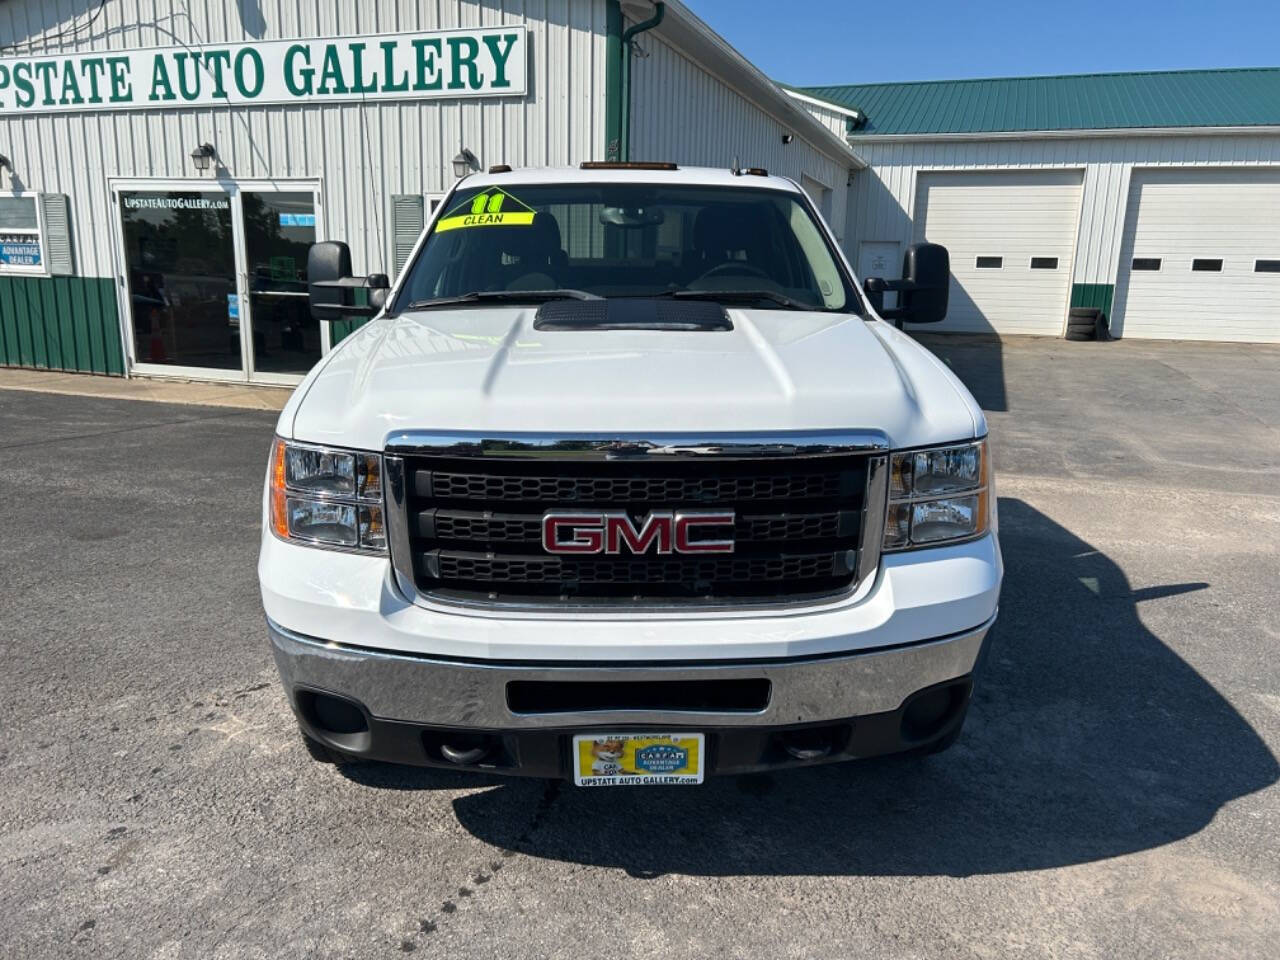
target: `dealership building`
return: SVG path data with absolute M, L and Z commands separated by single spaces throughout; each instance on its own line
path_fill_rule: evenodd
M 1121 336 L 1266 341 L 1280 338 L 1280 69 L 789 89 L 774 83 L 681 4 L 634 0 L 459 0 L 446 4 L 343 4 L 262 0 L 94 0 L 70 5 L 0 0 L 0 364 L 99 373 L 291 383 L 351 331 L 347 323 L 315 323 L 305 305 L 305 252 L 316 239 L 346 239 L 357 271 L 396 274 L 431 213 L 458 176 L 493 165 L 570 166 L 598 160 L 662 160 L 687 165 L 761 167 L 796 180 L 824 214 L 859 275 L 897 275 L 905 246 L 921 238 L 945 244 L 952 252 L 952 306 L 943 329 L 1060 335 L 1070 305 L 1098 306 Z M 598 224 L 563 224 L 565 253 L 595 242 Z

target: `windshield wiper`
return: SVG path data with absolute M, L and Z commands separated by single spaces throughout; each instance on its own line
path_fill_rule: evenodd
M 697 300 L 706 300 L 720 302 L 755 302 L 763 300 L 792 309 L 812 311 L 825 309 L 799 300 L 774 291 L 761 289 L 762 290 L 682 290 L 665 292 L 656 295 L 663 298 Z
M 555 289 L 551 290 L 509 291 L 474 291 L 458 295 L 413 301 L 406 306 L 406 310 L 426 309 L 443 306 L 472 303 L 496 302 L 525 303 L 539 303 L 555 300 L 595 300 L 604 299 L 597 295 L 574 289 Z

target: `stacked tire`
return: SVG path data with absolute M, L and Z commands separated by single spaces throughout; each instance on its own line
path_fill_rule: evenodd
M 1102 312 L 1097 308 L 1070 308 L 1068 318 L 1065 339 L 1069 341 L 1090 341 L 1108 339 Z

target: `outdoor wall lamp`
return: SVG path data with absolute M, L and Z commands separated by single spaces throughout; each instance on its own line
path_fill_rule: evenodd
M 197 147 L 190 155 L 195 167 L 199 171 L 204 171 L 209 169 L 211 162 L 215 156 L 215 150 L 213 146 L 206 142 Z
M 0 154 L 0 170 L 8 169 L 12 174 L 13 168 L 9 159 L 6 155 Z
M 452 163 L 455 178 L 460 179 L 466 176 L 476 162 L 475 156 L 465 147 L 461 147 L 459 153 L 453 158 Z

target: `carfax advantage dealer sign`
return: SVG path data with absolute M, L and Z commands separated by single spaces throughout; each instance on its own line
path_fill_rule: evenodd
M 0 116 L 84 110 L 170 108 L 189 106 L 246 105 L 308 102 L 523 95 L 527 89 L 527 27 L 517 26 L 338 38 L 270 41 L 247 44 L 152 48 L 37 57 L 0 59 Z

